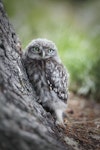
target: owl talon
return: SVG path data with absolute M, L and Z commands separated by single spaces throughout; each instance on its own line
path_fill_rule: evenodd
M 62 123 L 57 120 L 56 119 L 55 125 L 61 127 L 66 128 L 66 123 L 65 125 L 63 121 Z

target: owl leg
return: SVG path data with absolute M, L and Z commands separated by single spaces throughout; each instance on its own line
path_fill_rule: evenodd
M 65 127 L 64 120 L 64 116 L 66 109 L 66 104 L 60 101 L 56 103 L 56 106 L 54 110 L 56 117 L 56 125 L 63 125 L 61 126 Z
M 64 110 L 58 109 L 55 110 L 56 120 L 56 124 L 59 125 L 63 125 L 64 126 L 63 111 Z

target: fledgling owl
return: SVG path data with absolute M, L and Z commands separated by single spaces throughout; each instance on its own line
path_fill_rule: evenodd
M 60 59 L 58 55 L 57 47 L 56 46 L 53 42 L 46 39 L 42 39 L 40 38 L 38 39 L 32 40 L 26 48 L 25 52 L 23 55 L 24 64 L 31 84 L 36 92 L 36 94 L 38 98 L 38 102 L 46 109 L 48 108 L 50 112 L 53 111 L 56 117 L 56 123 L 64 125 L 64 120 L 63 116 L 66 109 L 66 104 L 68 97 L 68 87 L 67 89 L 68 83 L 68 74 Z

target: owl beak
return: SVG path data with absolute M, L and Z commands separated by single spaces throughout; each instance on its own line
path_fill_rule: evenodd
M 41 54 L 42 58 L 45 58 L 45 52 L 43 50 Z

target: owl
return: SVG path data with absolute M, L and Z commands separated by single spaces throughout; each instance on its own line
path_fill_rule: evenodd
M 56 123 L 62 125 L 60 124 L 64 125 L 64 114 L 66 110 L 66 105 L 68 97 L 68 73 L 65 68 L 63 64 L 61 63 L 61 59 L 59 58 L 58 51 L 56 46 L 52 41 L 45 39 L 37 38 L 39 39 L 32 40 L 27 46 L 23 55 L 23 59 L 26 70 L 29 80 L 32 85 L 34 90 L 35 90 L 38 101 L 45 109 L 53 114 L 54 114 L 55 117 L 53 118 L 56 118 Z

